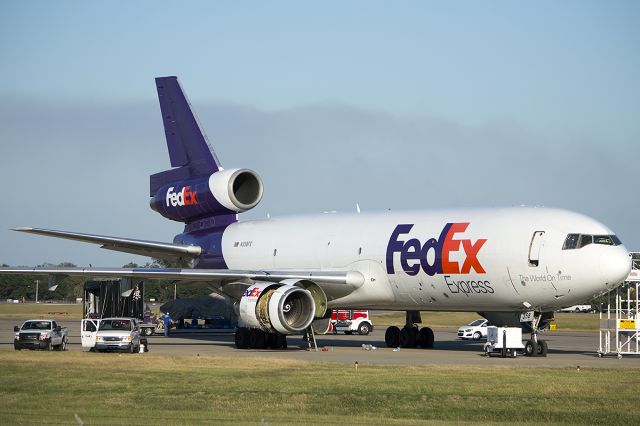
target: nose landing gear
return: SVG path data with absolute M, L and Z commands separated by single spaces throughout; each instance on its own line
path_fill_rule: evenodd
M 545 313 L 535 312 L 531 324 L 532 329 L 531 334 L 531 339 L 526 341 L 525 346 L 525 355 L 532 357 L 547 357 L 548 347 L 547 342 L 538 338 L 538 334 L 540 330 L 539 325 L 540 327 L 541 320 L 547 323 L 553 319 L 553 312 Z

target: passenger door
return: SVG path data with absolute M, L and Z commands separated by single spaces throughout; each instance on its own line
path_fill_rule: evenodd
M 81 343 L 83 349 L 87 348 L 88 349 L 95 347 L 95 343 L 99 320 L 93 319 L 83 319 L 81 323 Z

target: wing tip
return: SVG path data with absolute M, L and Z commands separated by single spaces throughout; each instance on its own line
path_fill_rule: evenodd
M 29 232 L 35 230 L 35 228 L 31 227 L 16 227 L 18 228 L 14 228 L 10 229 L 13 231 L 24 232 Z

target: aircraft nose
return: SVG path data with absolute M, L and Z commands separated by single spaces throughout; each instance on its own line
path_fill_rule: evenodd
M 616 287 L 627 278 L 631 270 L 631 256 L 624 246 L 620 246 L 616 247 L 610 247 L 614 250 L 600 257 L 600 272 L 607 288 L 612 289 Z

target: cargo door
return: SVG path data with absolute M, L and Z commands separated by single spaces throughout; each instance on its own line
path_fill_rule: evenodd
M 95 319 L 83 319 L 81 323 L 81 342 L 83 349 L 87 348 L 88 349 L 95 347 L 95 343 L 99 320 Z
M 539 266 L 541 250 L 544 244 L 544 239 L 545 231 L 534 231 L 530 244 L 528 260 L 529 266 L 533 267 L 537 267 Z

